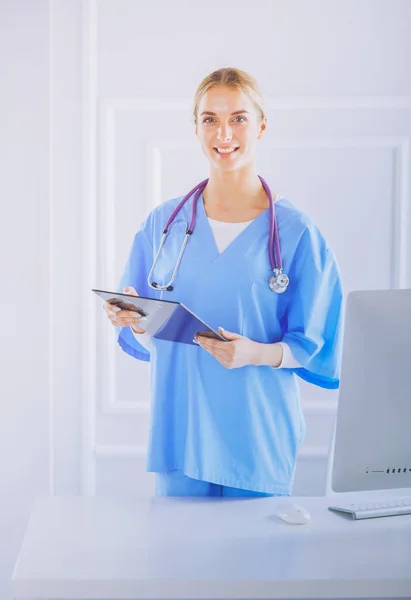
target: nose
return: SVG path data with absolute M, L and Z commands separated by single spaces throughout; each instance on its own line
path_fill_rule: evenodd
M 232 137 L 232 130 L 230 126 L 222 124 L 223 125 L 220 125 L 218 129 L 217 138 L 223 142 L 229 141 Z

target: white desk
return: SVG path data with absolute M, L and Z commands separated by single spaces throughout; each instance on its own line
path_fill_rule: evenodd
M 216 498 L 179 498 L 155 497 L 146 501 L 130 498 L 41 497 L 35 500 L 13 575 L 13 596 L 17 599 L 107 599 L 111 600 L 181 598 L 202 599 L 263 598 L 411 598 L 411 515 L 356 521 L 347 516 L 326 510 L 335 498 L 293 497 L 293 501 L 302 504 L 311 512 L 312 520 L 306 525 L 288 525 L 272 516 L 278 503 L 292 500 L 277 497 L 246 499 Z M 372 491 L 366 495 L 344 494 L 344 498 L 374 497 Z

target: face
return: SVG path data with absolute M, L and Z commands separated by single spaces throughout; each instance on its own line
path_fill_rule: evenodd
M 197 124 L 195 132 L 204 153 L 213 167 L 220 170 L 231 171 L 250 164 L 254 162 L 257 142 L 262 136 L 266 128 L 266 120 L 262 121 L 259 113 L 252 102 L 242 90 L 225 86 L 213 86 L 202 96 L 199 106 L 197 117 Z

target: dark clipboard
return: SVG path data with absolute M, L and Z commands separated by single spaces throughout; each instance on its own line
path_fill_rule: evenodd
M 95 289 L 91 290 L 104 300 L 124 310 L 136 311 L 145 318 L 140 324 L 145 330 L 148 335 L 158 339 L 175 342 L 196 345 L 193 339 L 196 334 L 222 341 L 228 341 L 182 303 L 174 301 L 157 299 L 117 292 Z

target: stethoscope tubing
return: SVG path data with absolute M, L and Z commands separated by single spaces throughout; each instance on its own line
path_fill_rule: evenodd
M 170 216 L 163 230 L 159 248 L 154 259 L 154 261 L 147 278 L 148 285 L 154 289 L 171 291 L 173 288 L 171 284 L 173 283 L 182 259 L 188 241 L 194 230 L 195 226 L 197 210 L 197 202 L 209 179 L 207 178 L 191 189 L 179 203 Z M 169 282 L 165 285 L 160 285 L 155 282 L 150 283 L 151 277 L 156 265 L 167 236 L 169 228 L 178 213 L 193 194 L 194 195 L 191 219 L 190 223 L 186 231 L 186 235 L 179 254 L 173 273 Z M 270 288 L 278 292 L 278 283 L 273 284 L 277 289 L 272 286 L 272 281 L 277 282 L 277 277 L 282 277 L 287 283 L 285 284 L 280 284 L 280 293 L 285 290 L 288 284 L 288 278 L 282 274 L 282 263 L 278 229 L 273 199 L 270 189 L 265 180 L 259 174 L 258 176 L 269 198 L 270 217 L 269 248 L 269 257 L 272 270 L 274 274 L 270 279 Z M 275 256 L 278 261 L 278 267 L 275 262 Z
M 262 177 L 258 175 L 259 178 L 269 198 L 270 210 L 270 222 L 269 245 L 269 252 L 270 262 L 273 272 L 275 269 L 282 270 L 282 263 L 277 223 L 274 205 L 270 188 Z M 192 217 L 187 231 L 193 233 L 195 225 L 198 198 L 207 184 L 209 179 L 207 178 L 198 184 L 191 190 L 186 195 L 183 199 L 177 206 L 169 218 L 163 231 L 163 234 L 167 234 L 169 228 L 174 219 L 191 196 L 195 193 L 193 201 Z M 278 263 L 276 266 L 275 258 L 276 256 Z M 275 248 L 275 257 L 274 255 L 274 246 Z

